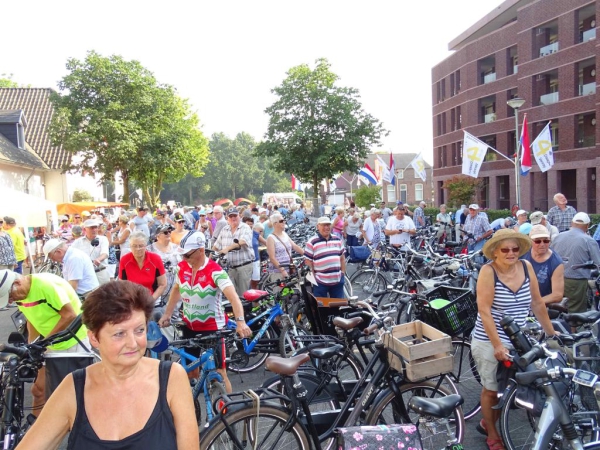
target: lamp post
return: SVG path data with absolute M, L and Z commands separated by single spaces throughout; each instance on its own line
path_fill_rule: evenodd
M 511 99 L 507 101 L 507 105 L 514 109 L 515 113 L 515 162 L 515 176 L 516 198 L 516 204 L 522 207 L 520 200 L 520 187 L 519 164 L 519 158 L 520 154 L 519 149 L 519 131 L 518 112 L 520 107 L 522 107 L 525 102 L 525 100 L 518 97 Z

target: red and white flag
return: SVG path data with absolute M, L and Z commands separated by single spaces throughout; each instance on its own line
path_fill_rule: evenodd
M 526 176 L 530 171 L 532 167 L 531 156 L 530 143 L 528 131 L 527 120 L 526 114 L 523 121 L 522 133 L 520 138 L 521 152 L 521 175 Z

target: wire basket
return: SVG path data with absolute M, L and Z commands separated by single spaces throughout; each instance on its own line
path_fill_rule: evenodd
M 422 321 L 451 336 L 456 336 L 473 328 L 475 324 L 478 311 L 475 296 L 471 290 L 446 286 L 441 286 L 428 291 L 423 294 L 427 301 L 422 304 L 420 308 L 420 316 Z M 436 299 L 441 299 L 448 300 L 450 303 L 440 308 L 434 308 L 428 303 Z
M 600 374 L 600 347 L 598 342 L 594 341 L 585 341 L 574 344 L 573 350 L 575 365 L 577 369 L 585 370 L 596 374 Z M 600 408 L 597 400 L 594 394 L 594 389 L 586 386 L 579 385 L 582 405 L 589 411 L 600 411 Z

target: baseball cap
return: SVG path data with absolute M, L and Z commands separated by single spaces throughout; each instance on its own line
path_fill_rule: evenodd
M 544 217 L 543 212 L 539 211 L 535 211 L 537 212 L 532 213 L 529 217 L 531 224 L 534 225 L 540 224 L 542 220 Z
M 91 213 L 88 211 L 84 210 L 83 212 L 82 210 L 81 216 L 91 216 Z
M 174 216 L 174 221 L 177 222 L 181 221 L 185 221 L 185 219 L 181 213 L 176 213 Z
M 9 225 L 14 225 L 16 224 L 16 220 L 13 218 L 9 216 L 6 216 L 3 218 L 5 223 Z
M 168 340 L 162 333 L 157 323 L 153 321 L 148 321 L 147 340 L 147 348 L 152 350 L 158 353 L 165 351 L 168 347 Z
M 332 222 L 330 218 L 326 216 L 323 216 L 318 219 L 317 224 L 331 224 Z
M 576 213 L 572 220 L 573 223 L 584 224 L 588 224 L 590 223 L 590 219 L 588 215 L 586 213 L 582 212 L 577 212 L 579 213 Z
M 206 216 L 206 214 L 207 214 L 205 210 L 201 209 L 203 210 L 201 210 L 198 212 L 199 216 Z
M 469 207 L 469 209 L 479 210 L 479 205 L 477 204 L 470 204 Z
M 14 281 L 16 278 L 16 273 L 10 270 L 0 270 L 0 308 L 4 308 L 8 303 L 9 297 Z
M 527 214 L 527 211 L 525 210 L 520 209 L 522 210 L 518 210 L 516 214 L 517 217 L 523 214 Z
M 398 205 L 403 205 L 403 202 L 399 200 L 395 203 Z
M 187 234 L 181 240 L 179 246 L 177 250 L 179 254 L 186 254 L 196 249 L 205 248 L 205 244 L 206 240 L 204 234 L 201 232 L 195 231 L 191 231 Z
M 537 224 L 532 227 L 529 233 L 530 238 L 533 239 L 545 237 L 548 238 L 550 237 L 550 234 L 545 226 L 540 224 Z
M 239 214 L 239 210 L 236 207 L 232 207 L 227 210 L 227 214 L 228 216 L 233 215 L 237 215 Z
M 50 239 L 44 244 L 43 249 L 43 251 L 46 257 L 53 251 L 62 244 L 62 241 L 58 239 L 52 238 L 54 239 Z
M 526 222 L 519 226 L 519 233 L 529 235 L 530 231 L 531 231 L 532 227 L 531 223 Z
M 95 219 L 88 219 L 83 223 L 84 228 L 90 227 L 99 226 L 99 222 Z

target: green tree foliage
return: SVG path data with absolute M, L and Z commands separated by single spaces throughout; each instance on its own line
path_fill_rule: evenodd
M 87 190 L 81 189 L 75 189 L 73 193 L 72 200 L 74 202 L 86 202 L 93 201 L 93 197 L 92 196 Z
M 85 171 L 100 175 L 105 179 L 112 179 L 115 172 L 120 171 L 123 178 L 125 189 L 124 197 L 129 198 L 128 186 L 131 179 L 142 187 L 146 202 L 153 204 L 157 201 L 163 182 L 175 182 L 187 175 L 200 176 L 208 158 L 208 144 L 198 127 L 199 120 L 186 101 L 177 96 L 173 87 L 158 83 L 153 74 L 136 61 L 127 61 L 119 56 L 104 57 L 92 51 L 87 54 L 85 61 L 70 58 L 67 63 L 68 74 L 59 83 L 59 92 L 51 97 L 55 110 L 50 129 L 54 144 L 59 145 L 76 157 L 67 169 Z
M 3 73 L 1 74 L 0 75 L 0 88 L 17 88 L 19 84 L 12 80 L 13 74 L 9 74 Z
M 478 179 L 462 175 L 457 175 L 443 182 L 443 188 L 448 190 L 448 199 L 446 203 L 449 207 L 457 207 L 463 204 L 468 204 L 472 202 L 475 197 L 475 193 L 481 186 L 482 181 Z
M 380 193 L 381 187 L 374 185 L 370 185 L 368 186 L 362 186 L 355 191 L 355 202 L 358 207 L 368 208 L 370 204 L 377 204 L 381 201 L 380 197 Z
M 387 134 L 381 123 L 362 109 L 357 89 L 337 85 L 338 76 L 330 71 L 330 65 L 326 59 L 318 59 L 314 71 L 306 64 L 291 68 L 280 86 L 275 87 L 272 91 L 277 97 L 276 101 L 264 111 L 270 116 L 266 140 L 257 147 L 258 155 L 272 158 L 273 168 L 279 172 L 292 173 L 302 181 L 313 184 L 314 198 L 318 197 L 319 182 L 325 178 L 329 179 L 338 173 L 346 171 L 356 173 L 372 147 L 380 145 L 380 139 Z M 315 214 L 318 214 L 318 204 L 314 202 Z

